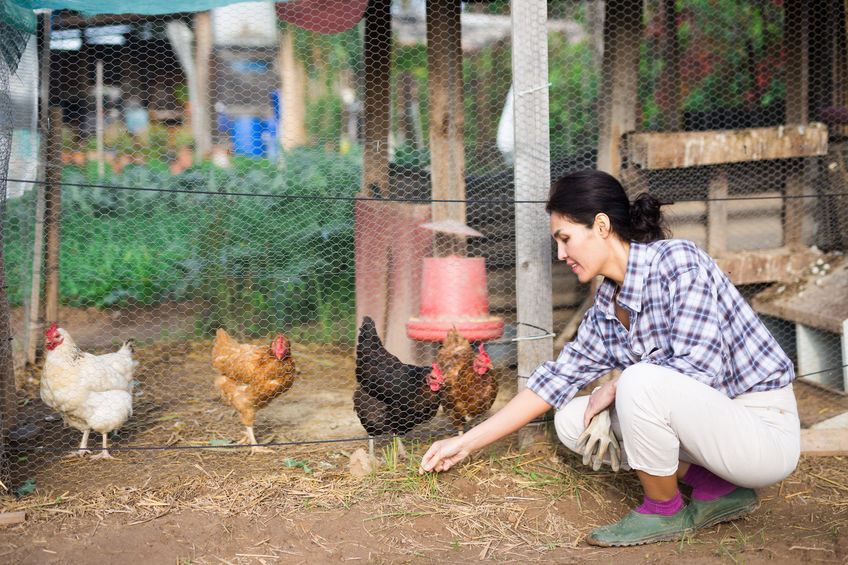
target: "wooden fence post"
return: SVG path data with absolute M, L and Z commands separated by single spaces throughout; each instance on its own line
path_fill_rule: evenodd
M 524 201 L 545 201 L 550 187 L 550 162 L 547 34 L 547 9 L 544 0 L 514 0 L 512 4 L 513 85 L 515 96 L 514 110 L 515 118 L 515 200 L 517 321 L 550 330 L 553 324 L 552 301 L 552 277 L 549 238 L 549 220 L 543 206 L 537 203 L 518 203 Z M 551 359 L 553 351 L 551 338 L 518 341 L 518 391 L 526 387 L 526 379 L 538 365 Z M 524 446 L 532 440 L 534 427 L 528 426 L 519 432 L 519 443 Z M 518 337 L 538 335 L 540 330 L 519 324 Z
M 453 0 L 430 0 L 427 4 L 427 50 L 430 115 L 430 139 L 432 194 L 432 218 L 434 222 L 452 220 L 465 224 L 466 219 L 465 186 L 464 121 L 460 3 Z M 435 232 L 435 252 L 437 256 L 466 255 L 466 241 L 465 236 Z M 451 200 L 454 202 L 438 202 L 438 200 Z
M 47 163 L 45 157 L 48 153 L 50 64 L 50 37 L 52 26 L 49 13 L 43 13 L 40 18 L 38 33 L 39 81 L 39 107 L 38 130 L 40 134 L 39 146 L 38 183 L 35 188 L 35 217 L 31 279 L 31 288 L 27 330 L 25 341 L 26 362 L 32 364 L 36 362 L 38 340 L 42 329 L 41 310 L 41 271 L 42 267 L 45 189 Z
M 46 159 L 47 163 L 45 198 L 45 224 L 46 238 L 45 261 L 45 320 L 52 323 L 58 321 L 59 289 L 60 216 L 61 212 L 61 141 L 62 111 L 60 107 L 51 107 L 49 111 L 50 126 L 49 127 Z

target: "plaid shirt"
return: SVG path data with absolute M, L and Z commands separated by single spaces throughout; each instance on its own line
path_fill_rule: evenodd
M 623 369 L 635 363 L 646 362 L 673 369 L 722 392 L 731 398 L 747 392 L 762 391 L 784 387 L 794 379 L 793 365 L 746 301 L 709 256 L 692 242 L 679 240 L 659 240 L 648 244 L 631 243 L 626 274 L 617 301 L 630 315 L 630 331 L 626 330 L 615 315 L 614 297 L 618 284 L 606 278 L 598 289 L 593 306 L 586 312 L 574 341 L 565 345 L 557 360 L 543 363 L 529 376 L 528 387 L 553 406 L 559 408 L 569 401 L 582 387 L 613 369 Z

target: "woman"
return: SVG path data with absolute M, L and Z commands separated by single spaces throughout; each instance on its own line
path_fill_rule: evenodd
M 782 480 L 796 468 L 800 453 L 800 426 L 792 387 L 793 365 L 740 294 L 707 254 L 689 241 L 667 239 L 657 199 L 643 193 L 631 204 L 618 181 L 606 173 L 590 170 L 571 173 L 553 184 L 546 208 L 559 256 L 584 284 L 601 274 L 604 278 L 573 342 L 566 345 L 556 361 L 543 363 L 531 375 L 526 386 L 504 408 L 463 435 L 434 443 L 423 457 L 420 472 L 447 470 L 468 454 L 516 430 L 554 406 L 555 427 L 560 440 L 573 451 L 592 450 L 609 441 L 621 443 L 621 467 L 635 470 L 644 489 L 644 503 L 615 524 L 593 529 L 586 541 L 601 546 L 626 546 L 680 538 L 686 533 L 746 514 L 756 508 L 759 499 L 753 490 Z M 576 397 L 574 393 L 614 368 L 623 372 L 587 396 Z M 685 507 L 678 489 L 679 479 L 692 486 L 692 501 Z

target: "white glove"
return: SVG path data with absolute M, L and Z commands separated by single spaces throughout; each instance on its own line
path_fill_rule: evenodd
M 576 448 L 578 452 L 583 454 L 583 464 L 588 465 L 591 460 L 593 470 L 599 470 L 603 462 L 604 456 L 609 450 L 610 466 L 614 472 L 618 472 L 620 465 L 620 447 L 611 427 L 611 420 L 608 407 L 592 417 L 589 424 L 584 431 L 578 438 Z

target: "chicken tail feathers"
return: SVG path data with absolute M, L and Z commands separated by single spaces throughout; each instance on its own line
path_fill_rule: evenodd
M 379 341 L 379 336 L 378 338 L 375 322 L 368 316 L 364 316 L 360 329 L 360 337 L 359 335 L 360 342 L 366 341 L 367 342 Z

